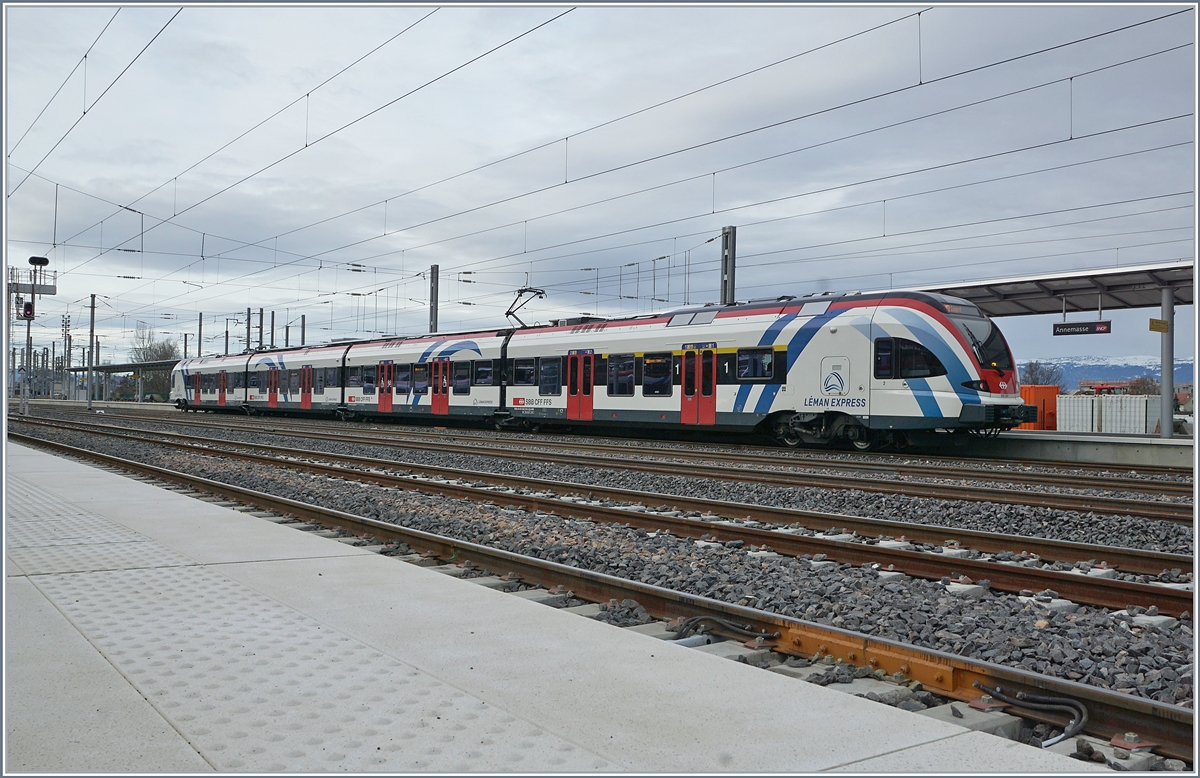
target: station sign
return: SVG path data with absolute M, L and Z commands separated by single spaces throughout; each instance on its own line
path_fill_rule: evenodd
M 1085 321 L 1083 322 L 1057 322 L 1053 323 L 1053 336 L 1066 335 L 1097 334 L 1111 334 L 1111 321 Z
M 1153 332 L 1168 333 L 1169 329 L 1168 322 L 1163 319 L 1149 318 L 1149 330 Z

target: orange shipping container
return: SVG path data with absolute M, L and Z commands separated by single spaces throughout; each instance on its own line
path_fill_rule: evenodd
M 1053 430 L 1057 429 L 1056 419 L 1057 397 L 1060 393 L 1060 385 L 1023 385 L 1019 390 L 1024 403 L 1038 408 L 1038 421 L 1019 425 L 1018 429 L 1047 430 Z

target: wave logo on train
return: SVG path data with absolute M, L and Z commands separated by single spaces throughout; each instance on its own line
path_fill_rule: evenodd
M 830 372 L 825 378 L 823 384 L 823 391 L 827 394 L 844 394 L 845 385 L 844 380 L 839 372 Z

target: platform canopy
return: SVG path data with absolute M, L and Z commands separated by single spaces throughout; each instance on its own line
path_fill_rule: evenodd
M 1193 305 L 1194 260 L 1093 270 L 1077 271 L 935 286 L 921 287 L 920 291 L 932 292 L 965 299 L 975 303 L 987 316 L 998 317 L 1056 313 L 1071 312 L 1159 307 L 1163 304 L 1163 287 L 1172 288 L 1176 305 Z
M 171 371 L 180 360 L 176 359 L 154 361 L 115 364 L 93 365 L 92 370 L 99 373 L 109 373 L 113 374 L 126 373 L 155 372 Z M 87 372 L 88 367 L 84 365 L 69 368 L 69 372 L 77 373 Z

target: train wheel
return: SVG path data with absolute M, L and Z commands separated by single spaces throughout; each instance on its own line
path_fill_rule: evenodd
M 866 452 L 874 450 L 880 447 L 882 440 L 880 436 L 873 432 L 867 431 L 864 438 L 851 441 L 853 449 L 860 452 Z

